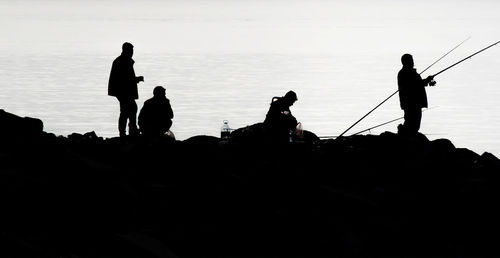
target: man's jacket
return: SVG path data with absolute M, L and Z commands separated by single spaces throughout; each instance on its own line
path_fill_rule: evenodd
M 401 109 L 411 109 L 427 107 L 428 105 L 425 87 L 429 82 L 424 81 L 414 68 L 407 68 L 403 67 L 398 74 L 398 85 Z
M 108 95 L 118 97 L 138 99 L 137 79 L 135 73 L 133 66 L 134 64 L 134 60 L 120 55 L 113 62 L 110 74 L 108 86 Z

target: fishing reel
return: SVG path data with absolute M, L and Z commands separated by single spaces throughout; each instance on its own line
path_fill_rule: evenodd
M 432 80 L 429 82 L 429 86 L 435 86 L 436 85 L 436 81 Z

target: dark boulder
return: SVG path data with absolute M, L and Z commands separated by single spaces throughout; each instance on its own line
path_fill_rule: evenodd
M 28 117 L 21 117 L 7 112 L 0 108 L 0 137 L 6 140 L 12 140 L 12 138 L 29 138 L 38 137 L 42 135 L 43 129 L 43 123 L 40 119 Z
M 257 123 L 245 127 L 239 128 L 231 132 L 230 137 L 230 141 L 236 143 L 257 144 L 282 143 L 275 139 L 268 129 L 264 123 Z M 320 141 L 319 137 L 311 131 L 306 130 L 302 130 L 299 134 L 295 134 L 291 136 L 291 142 L 300 143 L 319 143 Z
M 36 143 L 28 138 L 15 144 L 15 148 L 0 148 L 0 201 L 4 218 L 0 222 L 0 240 L 12 246 L 0 250 L 0 256 L 14 256 L 13 252 L 26 256 L 69 257 L 148 257 L 162 254 L 205 257 L 282 256 L 322 257 L 361 256 L 365 257 L 440 256 L 500 256 L 498 248 L 500 224 L 496 204 L 500 196 L 500 160 L 488 151 L 480 155 L 464 148 L 458 148 L 448 139 L 429 141 L 424 135 L 404 136 L 389 132 L 378 135 L 360 135 L 344 137 L 334 140 L 320 140 L 312 133 L 305 131 L 303 136 L 285 144 L 268 144 L 265 128 L 259 123 L 233 131 L 228 140 L 206 135 L 193 136 L 183 141 L 124 137 L 104 139 L 93 132 L 71 134 L 67 137 L 44 133 Z M 22 118 L 4 113 L 2 118 L 29 127 Z

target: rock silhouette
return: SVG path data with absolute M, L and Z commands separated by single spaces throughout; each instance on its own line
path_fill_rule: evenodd
M 405 137 L 389 132 L 378 135 L 361 135 L 332 140 L 300 142 L 284 145 L 268 145 L 242 140 L 246 137 L 241 133 L 239 140 L 222 141 L 219 137 L 198 135 L 185 140 L 145 141 L 141 138 L 102 138 L 92 132 L 64 137 L 41 131 L 29 140 L 21 141 L 10 136 L 28 125 L 20 121 L 5 123 L 9 116 L 0 112 L 1 124 L 7 126 L 0 136 L 0 195 L 3 217 L 0 221 L 0 240 L 5 247 L 0 249 L 0 256 L 57 257 L 95 257 L 272 256 L 493 256 L 500 255 L 497 245 L 500 213 L 496 208 L 500 192 L 500 160 L 490 153 L 479 154 L 464 148 L 456 148 L 449 139 L 428 140 L 424 135 Z
M 38 137 L 42 134 L 43 128 L 43 123 L 40 119 L 28 117 L 20 117 L 14 114 L 7 112 L 0 108 L 0 119 L 1 123 L 0 130 L 0 134 L 5 137 L 9 137 L 24 138 L 30 139 L 33 137 Z

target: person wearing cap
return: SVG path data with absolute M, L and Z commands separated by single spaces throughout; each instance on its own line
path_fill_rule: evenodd
M 268 129 L 270 133 L 272 138 L 279 141 L 286 141 L 289 139 L 290 133 L 295 131 L 298 123 L 295 117 L 291 114 L 290 107 L 298 100 L 296 93 L 292 91 L 288 91 L 283 97 L 273 97 L 270 106 L 269 110 L 264 121 L 264 125 Z
M 139 127 L 142 134 L 146 137 L 160 137 L 164 135 L 168 132 L 172 124 L 172 120 L 174 116 L 169 100 L 166 96 L 166 92 L 165 88 L 161 86 L 156 86 L 153 91 L 153 97 L 145 101 L 143 106 L 139 114 Z
M 427 96 L 425 88 L 427 85 L 434 86 L 433 76 L 429 76 L 423 80 L 414 67 L 413 57 L 409 54 L 405 54 L 400 58 L 403 66 L 397 75 L 400 104 L 400 108 L 404 111 L 404 123 L 398 126 L 398 133 L 405 135 L 416 135 L 420 128 L 422 115 L 422 111 L 421 109 L 428 106 Z
M 120 113 L 118 122 L 118 126 L 120 137 L 126 136 L 126 129 L 127 119 L 129 122 L 129 134 L 134 136 L 139 134 L 137 127 L 136 117 L 137 113 L 137 105 L 135 101 L 138 97 L 138 91 L 137 84 L 145 79 L 143 76 L 136 76 L 133 66 L 135 62 L 132 58 L 133 54 L 133 45 L 126 41 L 122 46 L 122 54 L 113 61 L 108 84 L 108 95 L 116 97 L 118 99 L 120 106 Z

